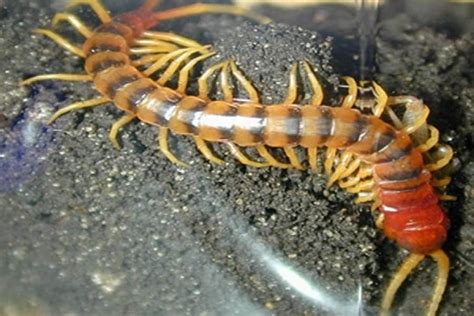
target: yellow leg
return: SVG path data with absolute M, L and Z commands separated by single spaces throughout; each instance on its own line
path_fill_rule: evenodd
M 204 156 L 206 158 L 210 161 L 216 164 L 220 165 L 224 163 L 224 160 L 221 159 L 216 156 L 215 155 L 210 149 L 207 144 L 202 138 L 195 136 L 194 139 L 199 150 Z
M 154 63 L 144 71 L 143 72 L 144 76 L 149 76 L 156 72 L 166 65 L 167 63 L 176 58 L 186 53 L 190 50 L 192 49 L 188 48 L 183 48 L 185 49 L 180 49 L 169 53 L 164 56 Z
M 343 189 L 355 186 L 361 180 L 357 177 L 352 177 L 347 180 L 343 181 L 341 181 L 338 183 L 339 187 L 343 188 Z
M 173 43 L 184 47 L 193 48 L 200 48 L 204 46 L 193 40 L 173 33 L 165 32 L 159 32 L 147 31 L 143 33 L 143 38 L 149 38 L 153 40 L 155 40 Z
M 448 257 L 442 249 L 433 252 L 429 255 L 437 262 L 438 268 L 438 274 L 436 283 L 435 287 L 428 311 L 427 315 L 435 315 L 441 301 L 443 294 L 445 290 L 449 273 L 450 265 L 450 261 Z
M 318 168 L 317 163 L 317 148 L 308 148 L 307 150 L 308 160 L 311 170 L 316 173 Z
M 137 116 L 129 114 L 125 114 L 127 115 L 122 116 L 118 121 L 114 122 L 109 133 L 109 139 L 112 143 L 113 145 L 116 149 L 120 149 L 120 145 L 117 140 L 117 137 L 119 129 L 133 120 Z
M 377 198 L 375 198 L 371 206 L 371 211 L 374 211 L 378 209 L 382 204 L 381 200 L 380 200 Z M 384 217 L 382 212 L 377 220 L 381 222 L 379 223 L 376 222 L 377 227 L 381 229 L 383 228 L 383 221 Z
M 45 75 L 40 75 L 32 77 L 21 82 L 22 85 L 28 85 L 34 82 L 46 80 L 55 80 L 76 81 L 91 81 L 93 80 L 92 76 L 88 75 L 80 74 L 43 74 Z
M 66 113 L 77 110 L 106 104 L 110 101 L 108 98 L 104 97 L 100 97 L 98 98 L 92 99 L 85 101 L 77 102 L 63 108 L 55 112 L 49 120 L 48 123 L 49 124 L 53 123 L 57 118 L 65 114 Z
M 348 165 L 353 157 L 353 156 L 350 152 L 344 151 L 340 156 L 339 162 L 334 172 L 331 172 L 327 185 L 329 187 L 331 186 L 340 178 L 342 174 L 346 172 L 347 170 Z
M 297 95 L 297 75 L 298 65 L 296 62 L 294 65 L 293 63 L 290 73 L 288 87 L 287 97 L 283 103 L 283 104 L 288 105 L 292 104 L 296 101 Z
M 225 61 L 214 65 L 210 67 L 202 74 L 198 80 L 199 99 L 200 98 L 205 100 L 209 100 L 208 93 L 209 95 L 209 90 L 207 80 L 208 82 L 209 77 L 213 75 L 216 71 L 225 66 L 228 62 L 229 61 Z
M 162 52 L 170 52 L 175 51 L 182 48 L 172 43 L 170 43 L 153 39 L 141 39 L 141 38 L 134 41 L 134 46 L 129 50 L 133 54 L 146 54 Z M 189 47 L 184 47 L 185 49 Z
M 111 21 L 111 18 L 104 6 L 102 5 L 100 1 L 96 0 L 71 0 L 66 7 L 66 8 L 70 8 L 74 6 L 83 5 L 89 5 L 92 9 L 97 15 L 103 24 Z
M 313 94 L 311 102 L 311 105 L 316 106 L 320 106 L 322 103 L 324 97 L 324 93 L 321 85 L 316 77 L 312 68 L 307 60 L 305 60 L 303 65 L 306 72 L 311 85 L 312 90 Z M 309 164 L 311 169 L 315 172 L 317 171 L 317 148 L 308 148 L 307 151 Z
M 233 94 L 231 86 L 229 85 L 229 81 L 228 70 L 229 62 L 226 62 L 222 68 L 220 74 L 220 84 L 224 97 L 224 101 L 228 102 L 232 102 L 233 100 Z
M 163 85 L 170 80 L 171 77 L 175 74 L 177 70 L 180 66 L 183 63 L 192 55 L 196 53 L 203 54 L 208 53 L 208 47 L 205 47 L 201 48 L 195 48 L 191 49 L 187 52 L 176 58 L 160 76 L 159 80 L 157 80 L 158 85 Z
M 268 164 L 274 167 L 285 169 L 289 168 L 292 166 L 291 164 L 283 163 L 277 160 L 268 150 L 265 145 L 257 145 L 256 148 L 260 156 L 265 159 Z
M 166 54 L 160 53 L 158 54 L 154 54 L 146 55 L 138 59 L 132 61 L 132 64 L 136 67 L 147 65 L 155 62 L 165 55 Z
M 84 37 L 89 38 L 93 35 L 93 32 L 77 17 L 71 14 L 67 13 L 57 13 L 54 17 L 52 21 L 52 25 L 53 27 L 57 25 L 60 21 L 66 21 L 70 23 L 73 27 L 81 33 Z
M 328 148 L 326 151 L 326 158 L 324 164 L 325 171 L 326 175 L 330 176 L 332 173 L 332 169 L 336 156 L 337 153 L 337 149 L 333 148 Z
M 374 108 L 373 112 L 376 117 L 380 117 L 384 111 L 388 103 L 388 96 L 384 89 L 374 81 L 373 80 L 372 85 L 373 93 L 375 97 L 376 101 L 376 104 Z
M 311 101 L 311 105 L 317 106 L 321 105 L 324 97 L 324 93 L 321 85 L 315 75 L 312 68 L 309 63 L 309 62 L 305 60 L 303 65 L 306 72 L 312 88 L 313 96 Z
M 426 256 L 419 254 L 410 254 L 405 260 L 393 277 L 387 289 L 384 294 L 381 309 L 381 315 L 385 316 L 389 316 L 389 311 L 394 299 L 396 293 L 401 285 L 407 277 L 416 267 L 424 258 Z
M 434 126 L 430 125 L 428 126 L 430 133 L 430 137 L 422 144 L 418 146 L 417 145 L 417 150 L 422 153 L 429 151 L 432 148 L 438 143 L 439 139 L 439 131 Z
M 232 143 L 226 143 L 234 157 L 238 160 L 243 164 L 256 168 L 268 167 L 269 165 L 268 163 L 264 163 L 253 161 L 246 157 L 240 150 L 237 145 L 236 145 Z
M 356 184 L 355 186 L 347 188 L 346 191 L 350 193 L 357 193 L 365 191 L 370 191 L 373 189 L 374 185 L 374 180 L 372 177 L 372 179 L 364 181 L 362 181 Z
M 238 69 L 235 63 L 235 61 L 231 60 L 230 62 L 231 72 L 244 88 L 246 91 L 251 102 L 255 103 L 259 103 L 259 96 L 257 91 L 253 85 L 251 83 Z
M 438 156 L 442 155 L 441 158 L 434 163 L 426 164 L 425 167 L 427 170 L 432 171 L 432 172 L 440 169 L 447 165 L 451 160 L 453 157 L 453 152 L 452 148 L 448 145 L 440 145 L 438 146 L 439 150 Z
M 186 94 L 186 92 L 188 85 L 189 74 L 192 68 L 193 69 L 197 63 L 201 61 L 206 59 L 215 54 L 215 52 L 211 52 L 211 53 L 206 54 L 196 57 L 192 59 L 180 70 L 179 75 L 178 83 L 177 92 L 181 94 Z
M 342 77 L 343 81 L 344 79 L 348 85 L 348 93 L 344 98 L 342 103 L 342 107 L 344 107 L 351 108 L 354 104 L 357 98 L 358 89 L 356 81 L 351 77 Z
M 271 20 L 266 17 L 262 16 L 246 10 L 240 7 L 227 5 L 197 3 L 195 4 L 176 8 L 168 10 L 155 13 L 155 18 L 159 21 L 179 18 L 193 15 L 197 15 L 209 13 L 218 13 L 236 15 L 240 16 L 244 16 L 248 18 L 253 19 L 261 23 L 269 23 Z
M 304 170 L 304 169 L 299 160 L 296 153 L 293 148 L 289 147 L 283 147 L 285 153 L 288 157 L 290 161 L 290 164 L 295 168 L 300 170 Z
M 373 201 L 376 199 L 376 196 L 374 192 L 359 192 L 357 197 L 354 202 L 357 204 L 366 203 Z
M 448 185 L 451 181 L 452 180 L 451 177 L 447 176 L 446 177 L 439 179 L 433 177 L 430 182 L 433 187 L 444 187 Z
M 375 222 L 377 228 L 381 230 L 383 230 L 384 226 L 384 214 L 382 213 L 380 213 L 377 218 Z
M 63 37 L 56 33 L 52 31 L 44 29 L 34 29 L 33 32 L 38 34 L 42 34 L 48 37 L 55 42 L 64 48 L 72 53 L 81 57 L 85 58 L 85 54 L 81 48 L 75 46 L 69 42 Z
M 355 157 L 343 173 L 339 176 L 339 180 L 346 178 L 353 174 L 359 167 L 361 163 L 360 159 L 356 158 Z
M 179 160 L 170 150 L 168 144 L 168 129 L 160 126 L 159 131 L 159 146 L 162 153 L 173 163 L 179 166 L 183 167 L 187 167 L 189 166 L 185 163 Z
M 437 195 L 439 200 L 444 201 L 455 201 L 457 200 L 457 196 L 445 194 L 439 194 Z
M 400 104 L 407 104 L 407 107 L 411 106 L 413 109 L 416 105 L 417 111 L 415 112 L 420 112 L 417 117 L 415 121 L 406 126 L 403 126 L 403 131 L 408 134 L 412 134 L 414 132 L 423 125 L 425 124 L 430 112 L 429 108 L 425 105 L 424 105 L 420 99 L 410 96 L 392 96 L 394 97 L 389 97 L 387 105 L 390 106 Z M 386 109 L 391 110 L 389 107 Z M 418 105 L 420 109 L 418 111 Z M 392 114 L 391 117 L 392 119 Z

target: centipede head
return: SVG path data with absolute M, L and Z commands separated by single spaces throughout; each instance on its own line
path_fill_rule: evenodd
M 140 37 L 144 31 L 149 29 L 155 26 L 158 22 L 152 11 L 144 8 L 139 8 L 139 9 L 121 14 L 114 19 L 119 22 L 123 23 L 130 27 L 133 31 L 136 38 Z

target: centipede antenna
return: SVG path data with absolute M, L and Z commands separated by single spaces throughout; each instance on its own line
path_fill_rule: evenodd
M 388 316 L 390 308 L 394 299 L 396 293 L 401 285 L 408 276 L 424 258 L 426 256 L 419 254 L 413 254 L 413 253 L 408 256 L 395 274 L 390 283 L 384 295 L 381 308 L 380 316 Z
M 209 13 L 217 13 L 228 14 L 247 17 L 258 22 L 266 24 L 272 21 L 268 18 L 263 16 L 252 12 L 237 6 L 228 5 L 212 4 L 197 3 L 190 5 L 181 7 L 155 13 L 154 16 L 158 21 L 174 19 L 184 17 Z

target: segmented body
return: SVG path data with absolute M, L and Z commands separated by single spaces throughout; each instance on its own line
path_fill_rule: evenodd
M 149 124 L 167 128 L 177 134 L 197 136 L 208 142 L 232 142 L 241 146 L 252 146 L 263 144 L 272 147 L 301 146 L 307 148 L 324 147 L 344 149 L 357 155 L 364 161 L 372 165 L 378 195 L 382 203 L 380 207 L 385 214 L 384 227 L 386 235 L 411 252 L 426 254 L 440 248 L 447 235 L 448 221 L 438 202 L 437 197 L 430 183 L 431 173 L 424 168 L 423 156 L 412 145 L 410 137 L 374 116 L 361 115 L 358 110 L 325 106 L 277 105 L 267 105 L 218 101 L 209 102 L 198 97 L 182 95 L 169 88 L 160 86 L 153 80 L 145 76 L 131 64 L 128 53 L 129 46 L 140 30 L 125 18 L 120 16 L 116 20 L 101 26 L 84 44 L 86 72 L 93 76 L 96 89 L 110 100 L 120 109 Z
M 310 151 L 320 147 L 342 150 L 357 157 L 362 162 L 370 166 L 373 183 L 369 188 L 375 193 L 377 205 L 384 215 L 384 231 L 387 237 L 394 240 L 402 247 L 413 253 L 434 255 L 441 247 L 446 238 L 449 222 L 440 204 L 436 193 L 431 184 L 432 176 L 423 159 L 423 150 L 413 144 L 412 138 L 404 129 L 396 128 L 374 115 L 366 115 L 349 107 L 335 107 L 321 105 L 322 97 L 314 100 L 312 105 L 292 104 L 291 97 L 285 104 L 263 105 L 255 99 L 247 103 L 233 101 L 231 97 L 226 101 L 213 101 L 202 95 L 196 96 L 187 95 L 183 89 L 176 90 L 164 86 L 141 71 L 130 57 L 130 49 L 143 32 L 156 23 L 156 18 L 147 5 L 138 10 L 117 16 L 105 22 L 89 35 L 79 53 L 85 58 L 85 71 L 106 101 L 111 101 L 128 115 L 126 119 L 137 118 L 144 122 L 181 135 L 191 135 L 202 141 L 231 143 L 242 147 L 255 146 L 281 147 L 289 150 L 293 147 L 300 146 Z M 435 300 L 431 310 L 436 310 L 444 285 Z M 314 90 L 318 90 L 318 84 L 313 84 Z M 431 148 L 433 144 L 424 146 Z

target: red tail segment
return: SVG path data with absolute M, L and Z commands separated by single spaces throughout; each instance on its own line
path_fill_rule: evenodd
M 445 213 L 439 204 L 438 198 L 429 182 L 431 177 L 430 172 L 423 169 L 413 178 L 390 181 L 382 180 L 377 173 L 378 165 L 375 169 L 375 178 L 379 185 L 379 190 L 378 194 L 382 204 L 380 208 L 384 215 L 384 232 L 387 237 L 397 242 L 399 245 L 413 253 L 428 254 L 440 248 L 446 239 L 449 226 L 449 221 Z M 411 156 L 417 160 L 418 152 L 415 156 L 412 151 Z

